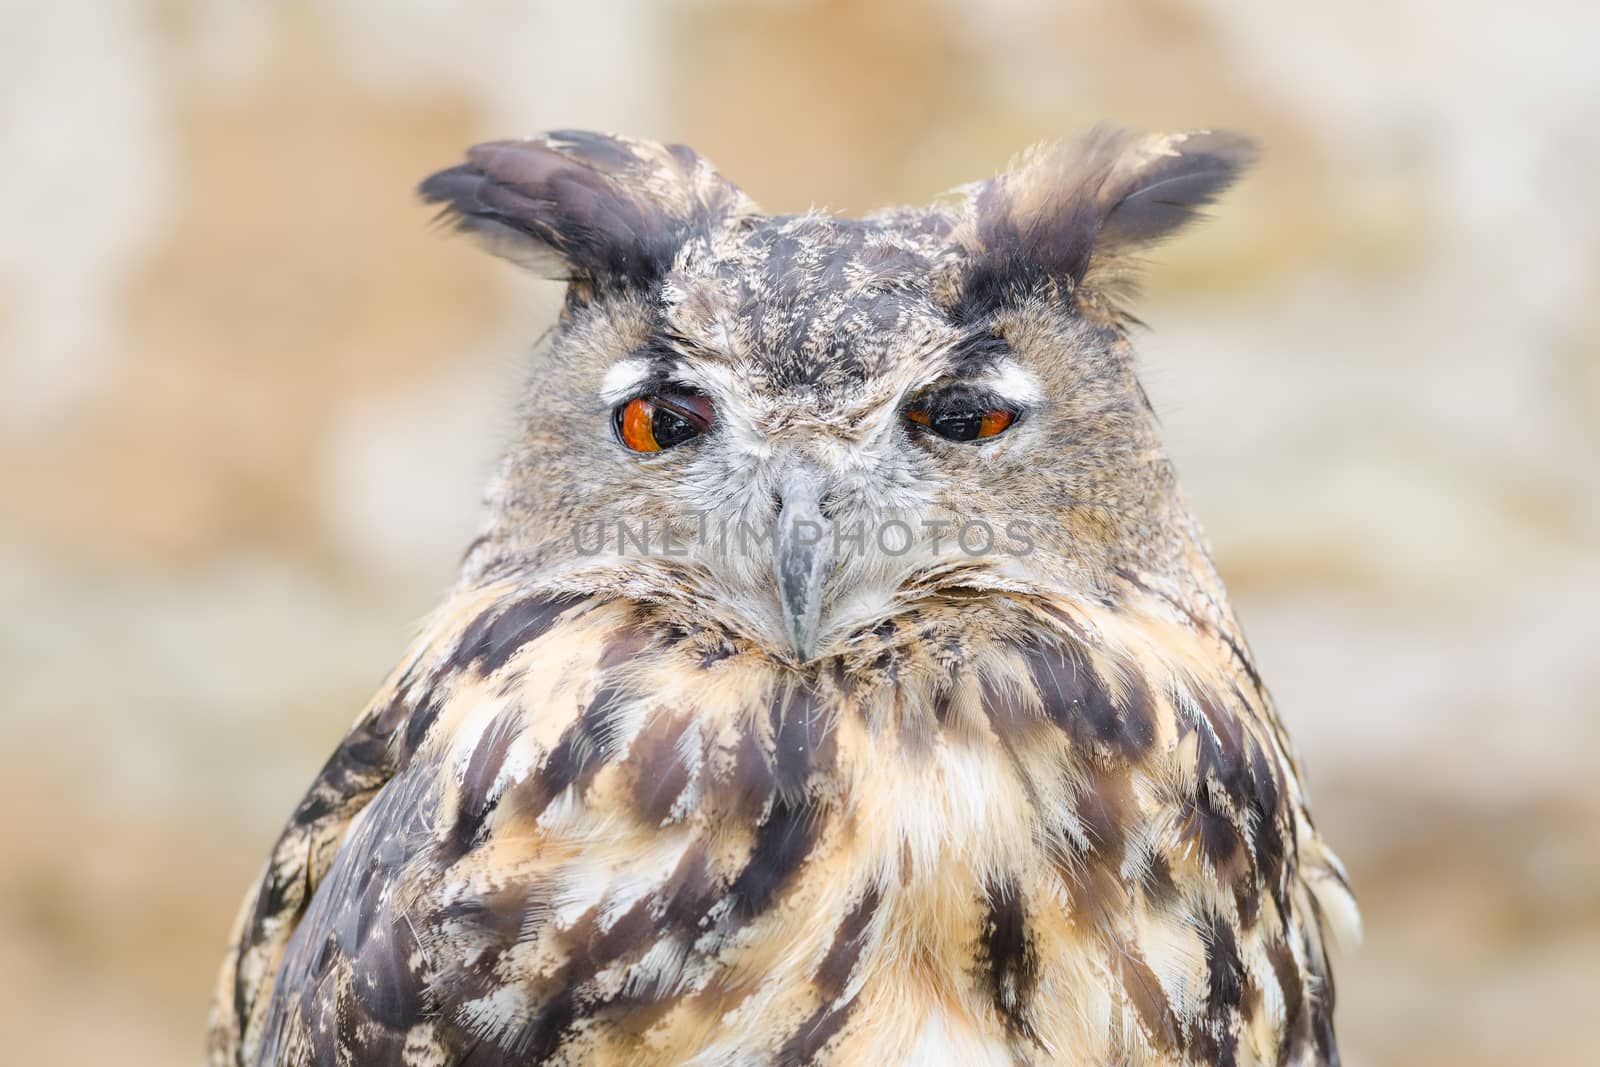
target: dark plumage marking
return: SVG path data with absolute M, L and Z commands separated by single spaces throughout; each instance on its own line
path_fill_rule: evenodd
M 513 704 L 502 709 L 484 730 L 472 752 L 462 776 L 461 791 L 462 808 L 479 812 L 479 818 L 489 805 L 494 783 L 503 766 L 511 745 L 522 730 L 525 719 L 525 712 L 519 705 Z
M 634 805 L 644 820 L 651 824 L 661 824 L 670 816 L 673 806 L 690 782 L 690 771 L 679 750 L 679 745 L 691 722 L 689 717 L 662 712 L 655 715 L 635 739 L 630 748 L 628 763 L 633 770 L 632 794 Z
M 418 750 L 439 716 L 443 702 L 438 692 L 430 690 L 407 719 L 402 745 L 402 760 L 408 762 Z
M 1122 719 L 1133 742 L 1141 753 L 1154 743 L 1156 728 L 1156 713 L 1153 694 L 1142 672 L 1136 669 L 1126 669 L 1121 672 L 1122 691 L 1118 699 Z
M 298 891 L 309 897 L 310 890 L 304 872 L 296 871 L 298 878 L 282 877 L 275 868 L 269 868 L 261 882 L 252 911 L 251 931 L 244 940 L 248 943 L 260 942 L 266 934 L 261 925 L 268 919 L 277 916 L 289 908 L 289 899 L 291 894 Z
M 871 669 L 883 673 L 885 684 L 892 686 L 898 681 L 897 652 L 892 648 L 885 648 L 872 660 Z
M 405 757 L 394 753 L 388 741 L 406 711 L 398 698 L 374 718 L 359 722 L 343 739 L 306 792 L 277 842 L 235 951 L 242 960 L 272 938 L 271 923 L 298 924 L 312 901 L 317 858 L 311 856 L 304 865 L 282 863 L 282 859 L 317 839 L 324 829 L 364 806 L 383 786 Z M 241 1020 L 250 1018 L 249 989 L 243 978 L 236 978 L 232 994 L 234 1017 Z
M 1185 1038 L 1194 1059 L 1211 1067 L 1236 1067 L 1238 1035 L 1233 1021 L 1242 1013 L 1246 977 L 1231 924 L 1222 915 L 1213 915 L 1201 931 L 1205 946 L 1208 972 L 1208 991 L 1206 1010 L 1186 1028 Z
M 1088 750 L 1103 749 L 1130 761 L 1140 758 L 1154 742 L 1155 733 L 1149 693 L 1132 671 L 1120 700 L 1091 664 L 1086 652 L 1072 639 L 1059 640 L 1031 633 L 1020 645 L 1047 719 L 1068 732 L 1076 744 Z
M 524 646 L 547 632 L 562 612 L 586 598 L 576 595 L 556 595 L 527 598 L 507 606 L 497 605 L 485 611 L 467 627 L 449 662 L 449 668 L 459 670 L 476 665 L 486 677 L 502 667 Z
M 641 627 L 628 627 L 611 638 L 599 657 L 600 684 L 596 694 L 580 715 L 564 729 L 539 770 L 516 788 L 516 810 L 530 818 L 536 818 L 568 787 L 585 788 L 613 753 L 614 740 L 609 734 L 618 708 L 633 696 L 614 672 L 627 666 L 650 643 L 651 635 Z
M 843 1027 L 856 1003 L 854 996 L 843 1003 L 835 1003 L 843 993 L 864 947 L 866 929 L 882 900 L 877 889 L 869 886 L 837 928 L 832 944 L 817 969 L 813 980 L 820 1003 L 813 1013 L 788 1037 L 779 1053 L 777 1063 L 785 1065 L 808 1064 Z
M 564 730 L 539 772 L 528 779 L 518 791 L 519 811 L 534 819 L 567 788 L 586 786 L 603 764 L 606 753 L 604 731 L 616 708 L 627 696 L 617 687 L 606 686 L 601 689 L 578 718 Z
M 1325 974 L 1313 1011 L 1312 1026 L 1315 1045 L 1320 1056 L 1327 1067 L 1340 1067 L 1340 1060 L 1333 1025 L 1334 993 L 1332 977 Z
M 1265 886 L 1278 893 L 1288 873 L 1287 842 L 1281 822 L 1279 772 L 1273 759 L 1245 729 L 1234 709 L 1212 692 L 1201 687 L 1195 697 L 1201 716 L 1188 727 L 1196 733 L 1196 794 L 1184 800 L 1184 838 L 1197 844 L 1205 860 L 1234 892 L 1244 926 L 1253 924 L 1260 908 L 1260 894 Z
M 603 930 L 596 926 L 589 938 L 585 955 L 596 964 L 595 971 L 631 952 L 637 952 L 652 944 L 656 928 L 648 897 L 642 898 Z
M 816 844 L 821 814 L 813 803 L 800 796 L 790 797 L 780 793 L 775 796 L 770 812 L 756 832 L 755 841 L 745 865 L 729 888 L 728 895 L 733 903 L 733 916 L 742 921 L 749 921 L 764 912 L 778 891 L 789 880 L 809 856 Z
M 565 154 L 598 169 L 615 172 L 619 177 L 628 177 L 640 169 L 640 161 L 629 148 L 615 138 L 601 133 L 575 129 L 562 129 L 549 132 L 545 138 Z M 677 156 L 681 163 L 683 157 Z
M 695 930 L 716 899 L 708 847 L 705 842 L 697 840 L 686 849 L 678 864 L 655 897 L 655 907 L 665 928 L 681 930 Z
M 994 677 L 986 675 L 980 679 L 980 699 L 982 710 L 999 737 L 1009 745 L 1024 740 L 1028 730 L 1046 724 L 1046 720 L 1029 705 L 1022 687 L 1008 677 Z
M 749 729 L 736 756 L 735 787 L 747 803 L 759 797 L 765 809 L 746 863 L 729 887 L 734 916 L 742 923 L 760 914 L 777 892 L 809 856 L 815 846 L 824 811 L 807 789 L 814 773 L 832 764 L 834 749 L 832 723 L 824 718 L 827 708 L 820 695 L 808 686 L 776 696 L 769 711 L 772 745 L 770 763 Z
M 1278 776 L 1264 747 L 1258 744 L 1251 746 L 1250 763 L 1254 788 L 1251 794 L 1250 806 L 1256 817 L 1253 828 L 1253 844 L 1259 865 L 1268 873 L 1280 871 L 1284 867 L 1285 841 L 1280 819 Z
M 1244 971 L 1238 951 L 1236 938 L 1231 924 L 1222 915 L 1213 915 L 1205 935 L 1209 981 L 1208 1010 L 1215 1015 L 1240 1002 L 1243 993 Z
M 1255 156 L 1251 142 L 1227 133 L 1192 134 L 1166 144 L 1166 152 L 1151 152 L 1135 166 L 1125 166 L 1139 149 L 1136 136 L 1101 127 L 1070 149 L 1059 147 L 1028 162 L 1021 170 L 994 178 L 981 186 L 973 204 L 976 246 L 952 316 L 960 323 L 976 322 L 1039 291 L 1075 292 L 1097 258 L 1125 256 L 1160 240 L 1185 225 L 1227 188 Z
M 786 700 L 775 700 L 771 709 L 774 749 L 773 766 L 775 786 L 781 793 L 792 793 L 801 789 L 817 767 L 831 762 L 833 750 L 833 722 L 825 715 L 827 706 L 817 691 L 809 686 L 795 689 Z
M 1245 859 L 1243 841 L 1231 816 L 1214 795 L 1219 789 L 1210 780 L 1202 779 L 1197 783 L 1195 796 L 1185 803 L 1182 834 L 1185 840 L 1196 843 L 1207 862 L 1230 886 L 1244 873 Z
M 1096 240 L 1116 247 L 1156 242 L 1199 217 L 1201 209 L 1215 201 L 1256 158 L 1254 143 L 1229 132 L 1190 133 L 1174 144 L 1175 151 L 1154 157 L 1130 174 L 1111 178 L 1099 190 L 1101 201 L 1106 207 Z M 1090 136 L 1111 150 L 1122 147 L 1125 139 L 1107 130 Z
M 1097 220 L 1091 199 L 1081 190 L 1064 190 L 1048 213 L 1036 220 L 1019 219 L 1012 190 L 1006 187 L 1014 178 L 1002 177 L 983 184 L 973 204 L 978 246 L 950 315 L 959 325 L 978 324 L 1005 307 L 1016 304 L 1046 284 L 1071 286 L 1086 272 Z
M 673 626 L 670 632 L 681 634 L 681 643 L 687 644 L 686 653 L 697 656 L 697 669 L 707 670 L 738 653 L 738 648 L 731 634 L 721 626 L 693 625 L 686 627 Z M 668 646 L 675 642 L 669 639 Z
M 369 933 L 362 943 L 353 963 L 353 971 L 358 977 L 355 988 L 361 1004 L 374 1020 L 395 1030 L 403 1030 L 420 1019 L 425 1003 L 423 979 L 411 963 L 418 950 L 416 938 L 408 923 L 385 907 L 382 923 Z
M 1120 943 L 1117 947 L 1121 983 L 1151 1042 L 1158 1049 L 1172 1053 L 1180 1048 L 1181 1033 L 1178 1021 L 1157 978 L 1146 962 L 1131 946 Z
M 520 1059 L 511 1061 L 538 1064 L 546 1062 L 559 1048 L 564 1038 L 578 1018 L 578 994 L 576 984 L 569 976 L 540 1006 L 531 1019 L 521 1026 L 506 1049 Z
M 404 869 L 428 846 L 430 829 L 437 811 L 437 786 L 427 768 L 410 768 L 384 786 L 351 839 L 342 847 L 286 946 L 266 1022 L 260 1063 L 278 1063 L 296 1040 L 297 1017 L 311 1025 L 311 1065 L 332 1067 L 353 1053 L 366 1062 L 393 1062 L 388 1053 L 401 1047 L 404 1031 L 420 1021 L 427 1004 L 427 980 L 409 923 L 397 912 L 393 892 Z
M 394 687 L 395 695 L 371 721 L 373 732 L 379 736 L 392 740 L 397 730 L 406 724 L 412 709 L 407 697 L 421 668 L 420 662 L 413 662 L 402 674 Z
M 876 886 L 869 886 L 864 890 L 854 906 L 837 928 L 833 942 L 817 969 L 814 979 L 818 989 L 825 998 L 837 997 L 844 989 L 865 945 L 864 935 L 881 902 L 881 895 Z
M 503 956 L 517 945 L 522 937 L 525 918 L 537 901 L 549 895 L 543 883 L 519 883 L 443 904 L 429 920 L 430 928 L 457 936 L 473 947 L 473 951 L 439 977 L 455 1003 L 478 998 L 492 990 L 496 970 Z
M 493 788 L 512 744 L 523 728 L 524 712 L 520 706 L 514 704 L 503 709 L 484 731 L 473 751 L 463 775 L 458 810 L 449 832 L 447 848 L 451 856 L 459 857 L 471 848 L 487 819 L 499 802 L 500 796 Z
M 703 651 L 698 662 L 698 667 L 702 670 L 707 670 L 736 654 L 737 650 L 730 641 L 724 640 L 722 642 Z
M 1058 788 L 1072 799 L 1072 808 L 1086 840 L 1082 845 L 1064 827 L 1052 826 L 1048 830 L 1058 873 L 1069 896 L 1077 921 L 1108 928 L 1129 903 L 1132 888 L 1122 877 L 1121 870 L 1128 847 L 1127 832 L 1132 813 L 1136 811 L 1131 782 L 1124 772 L 1089 762 L 1070 772 L 1063 768 Z M 1167 883 L 1171 884 L 1170 870 L 1165 871 Z
M 899 639 L 897 633 L 898 627 L 893 618 L 880 623 L 871 630 L 872 635 L 877 638 L 881 646 L 869 665 L 869 670 L 882 673 L 884 685 L 893 686 L 898 681 Z
M 748 728 L 740 731 L 734 752 L 731 766 L 726 773 L 717 775 L 710 784 L 715 797 L 714 807 L 727 810 L 732 816 L 752 825 L 760 819 L 777 785 L 773 767 L 754 729 Z
M 371 723 L 362 723 L 353 728 L 328 760 L 294 814 L 293 822 L 303 825 L 320 820 L 347 803 L 350 797 L 380 784 L 392 770 L 395 762 L 390 752 L 386 738 L 376 734 Z
M 1030 1003 L 1037 983 L 1039 967 L 1037 949 L 1028 928 L 1026 907 L 1020 887 L 1012 880 L 988 886 L 985 895 L 986 911 L 979 937 L 978 961 L 992 1004 L 1010 1032 L 1031 1038 L 1035 1036 L 1029 1016 Z
M 716 805 L 750 824 L 762 819 L 775 795 L 794 797 L 804 791 L 813 774 L 830 766 L 834 757 L 833 723 L 819 694 L 808 686 L 774 694 L 764 722 L 750 722 L 739 730 L 731 767 L 710 782 Z
M 1279 1062 L 1286 1063 L 1295 1048 L 1303 1046 L 1309 1035 L 1309 1021 L 1307 1017 L 1305 991 L 1299 968 L 1287 943 L 1280 937 L 1274 937 L 1266 943 L 1266 955 L 1282 994 L 1285 1024 L 1282 1029 Z
M 699 841 L 689 847 L 661 888 L 638 902 L 609 927 L 601 930 L 593 910 L 580 918 L 562 938 L 560 949 L 567 961 L 550 980 L 551 993 L 536 1015 L 504 1045 L 484 1041 L 478 1056 L 500 1055 L 504 1059 L 486 1059 L 482 1062 L 534 1063 L 554 1052 L 579 1023 L 600 1014 L 612 1015 L 626 1009 L 629 1025 L 646 1026 L 645 1018 L 655 1018 L 683 996 L 683 991 L 667 987 L 625 986 L 614 994 L 603 996 L 592 988 L 592 980 L 604 968 L 659 941 L 675 937 L 686 947 L 694 938 L 723 890 L 714 883 L 707 846 Z M 458 910 L 455 920 L 479 927 L 486 942 L 492 946 L 476 979 L 464 974 L 456 977 L 452 1001 L 460 1004 L 492 989 L 489 979 L 498 956 L 525 936 L 528 914 L 548 907 L 550 885 L 535 891 L 528 889 L 500 900 L 479 902 Z
M 786 1041 L 777 1056 L 776 1063 L 780 1067 L 800 1067 L 811 1062 L 844 1025 L 855 1002 L 854 998 L 838 1007 L 825 1003 L 817 1008 Z
M 457 228 L 489 239 L 493 248 L 516 260 L 551 252 L 565 266 L 538 262 L 548 274 L 610 290 L 648 289 L 659 283 L 686 237 L 723 214 L 725 203 L 699 203 L 680 219 L 669 212 L 666 203 L 639 190 L 647 173 L 665 182 L 688 187 L 697 157 L 679 146 L 664 160 L 643 157 L 625 141 L 582 131 L 555 131 L 535 140 L 492 142 L 470 148 L 466 163 L 435 173 L 418 186 L 423 201 L 439 205 Z M 732 187 L 724 183 L 719 200 L 731 200 Z
M 1225 1022 L 1219 1024 L 1202 1021 L 1188 1027 L 1184 1032 L 1183 1038 L 1190 1061 L 1210 1067 L 1237 1067 L 1238 1033 Z

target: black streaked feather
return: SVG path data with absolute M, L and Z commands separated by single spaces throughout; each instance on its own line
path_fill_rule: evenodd
M 1192 220 L 1224 191 L 1254 158 L 1256 149 L 1250 140 L 1225 132 L 1197 132 L 1161 141 L 1102 126 L 1075 144 L 1051 146 L 1034 154 L 1012 172 L 983 183 L 972 201 L 976 247 L 956 304 L 950 312 L 958 325 L 976 324 L 995 311 L 1048 287 L 1070 294 L 1100 269 L 1168 236 Z
M 627 288 L 654 285 L 669 267 L 682 240 L 695 226 L 717 216 L 737 193 L 728 182 L 715 186 L 722 195 L 715 204 L 702 201 L 691 188 L 700 158 L 683 146 L 663 146 L 655 150 L 613 136 L 562 129 L 525 141 L 497 141 L 470 148 L 467 162 L 435 173 L 420 184 L 417 192 L 426 203 L 442 205 L 444 217 L 458 229 L 480 237 L 496 252 L 545 276 L 569 281 L 586 280 L 602 287 Z M 675 186 L 683 195 L 669 198 L 662 194 Z M 677 201 L 694 205 L 686 216 Z
M 1133 173 L 1127 180 L 1102 189 L 1100 200 L 1106 206 L 1097 239 L 1102 249 L 1157 242 L 1198 218 L 1201 209 L 1215 201 L 1257 157 L 1255 142 L 1228 132 L 1207 132 L 1186 135 L 1176 146 L 1174 155 L 1158 157 Z

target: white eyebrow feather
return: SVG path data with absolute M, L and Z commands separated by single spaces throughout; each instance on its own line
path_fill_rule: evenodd
M 1040 403 L 1044 397 L 1042 386 L 1035 375 L 1013 359 L 1003 357 L 985 374 L 977 378 L 976 382 L 990 389 L 1004 399 L 1021 406 L 1030 406 Z
M 616 403 L 628 397 L 652 373 L 652 364 L 648 361 L 634 356 L 613 364 L 607 371 L 603 379 L 600 391 L 602 399 L 609 403 Z

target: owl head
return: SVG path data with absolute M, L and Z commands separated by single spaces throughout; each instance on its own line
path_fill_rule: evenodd
M 1181 581 L 1206 556 L 1180 500 L 1126 341 L 1131 283 L 1142 252 L 1186 224 L 1233 181 L 1252 155 L 1248 141 L 1211 131 L 1152 137 L 1102 129 L 1075 143 L 1037 147 L 1005 174 L 955 190 L 928 207 L 893 209 L 855 220 L 819 213 L 770 216 L 690 149 L 573 130 L 474 147 L 463 164 L 428 177 L 420 194 L 498 254 L 568 286 L 560 322 L 537 353 L 519 414 L 517 437 L 491 487 L 486 527 L 465 563 L 468 581 L 519 575 L 561 591 L 616 593 L 652 603 L 685 623 L 715 625 L 789 663 L 808 664 L 935 600 L 967 607 L 1041 593 L 1107 599 L 1128 579 Z

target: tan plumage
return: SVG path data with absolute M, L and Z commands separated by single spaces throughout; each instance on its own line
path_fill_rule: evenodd
M 1246 157 L 1241 143 L 1215 135 L 1151 139 L 1109 134 L 1033 156 L 1020 169 L 929 210 L 888 212 L 865 222 L 765 216 L 692 153 L 592 135 L 564 134 L 485 150 L 423 188 L 509 255 L 570 279 L 573 294 L 526 404 L 526 431 L 492 490 L 489 519 L 457 586 L 300 804 L 241 915 L 212 1018 L 212 1063 L 225 1064 L 1336 1064 L 1325 938 L 1355 924 L 1342 872 L 1311 826 L 1295 761 L 1158 445 L 1122 333 L 1129 257 L 1208 203 Z M 890 553 L 848 541 L 820 563 L 780 538 L 760 554 L 721 551 L 683 515 L 713 510 L 780 520 L 806 494 L 824 524 L 954 517 L 1030 524 L 1030 552 Z M 630 455 L 603 431 L 613 404 L 661 383 L 690 382 L 718 413 L 703 439 L 651 456 Z M 988 443 L 939 442 L 901 418 L 906 404 L 949 386 L 1018 405 L 1017 425 Z M 582 552 L 573 524 L 597 515 L 654 516 L 687 539 L 682 553 Z M 792 600 L 814 593 L 821 606 L 805 624 Z

